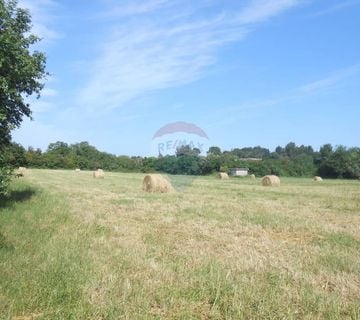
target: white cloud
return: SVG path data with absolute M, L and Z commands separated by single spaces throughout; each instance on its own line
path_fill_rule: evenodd
M 19 7 L 29 9 L 32 19 L 32 25 L 33 23 L 32 31 L 33 33 L 43 39 L 45 43 L 62 38 L 64 35 L 56 30 L 52 25 L 55 18 L 54 14 L 51 12 L 58 7 L 56 2 L 52 0 L 19 0 Z
M 120 24 L 114 26 L 107 41 L 103 42 L 101 54 L 95 61 L 91 61 L 89 80 L 79 94 L 78 104 L 87 106 L 91 110 L 101 106 L 105 108 L 114 108 L 122 105 L 132 99 L 146 93 L 166 88 L 178 86 L 191 82 L 201 77 L 205 68 L 216 62 L 218 51 L 226 45 L 243 39 L 248 32 L 248 24 L 263 21 L 278 14 L 298 4 L 296 0 L 275 0 L 270 2 L 262 0 L 252 0 L 237 13 L 224 11 L 205 20 L 202 10 L 178 17 L 176 8 L 172 8 L 171 13 L 167 10 L 159 15 L 150 14 L 124 21 Z M 154 9 L 162 10 L 161 4 L 166 5 L 166 1 L 148 1 L 143 11 Z M 138 6 L 138 10 L 127 10 L 132 12 L 141 11 Z
M 213 51 L 222 45 L 244 35 L 244 31 L 239 29 L 236 31 L 226 29 L 216 30 L 217 23 L 204 27 L 197 25 L 184 25 L 162 30 L 155 27 L 145 28 L 131 31 L 126 34 L 126 30 L 120 30 L 113 36 L 113 40 L 105 44 L 102 57 L 95 63 L 94 74 L 93 78 L 81 94 L 81 101 L 87 105 L 95 103 L 103 105 L 110 108 L 118 106 L 134 97 L 146 92 L 180 85 L 197 79 L 204 67 L 213 63 L 215 59 Z

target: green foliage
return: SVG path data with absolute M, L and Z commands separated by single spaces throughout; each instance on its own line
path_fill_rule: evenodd
M 50 144 L 46 152 L 31 147 L 27 150 L 15 143 L 11 144 L 7 149 L 7 163 L 13 167 L 26 166 L 37 168 L 66 169 L 80 168 L 84 170 L 93 170 L 99 168 L 110 171 L 137 172 L 163 172 L 171 174 L 198 175 L 205 175 L 221 171 L 227 171 L 231 168 L 238 167 L 244 167 L 249 168 L 249 172 L 259 176 L 270 174 L 293 177 L 305 176 L 309 177 L 317 174 L 325 178 L 360 178 L 360 148 L 347 148 L 340 146 L 334 149 L 329 145 L 324 145 L 317 153 L 309 146 L 297 146 L 293 143 L 289 143 L 283 148 L 279 146 L 273 153 L 266 153 L 262 147 L 236 149 L 219 153 L 219 148 L 211 147 L 205 157 L 199 155 L 199 150 L 186 146 L 179 148 L 176 155 L 172 156 L 146 157 L 140 157 L 118 156 L 97 150 L 87 142 L 82 142 L 70 145 L 60 141 Z M 261 152 L 268 155 L 260 160 L 252 158 Z M 248 157 L 244 158 L 245 153 Z
M 221 155 L 221 150 L 220 148 L 216 146 L 211 146 L 213 147 L 210 147 L 207 153 L 207 155 L 213 155 L 217 156 Z
M 40 82 L 46 74 L 45 67 L 46 58 L 44 54 L 37 51 L 31 51 L 30 47 L 39 41 L 39 38 L 31 33 L 31 18 L 28 11 L 17 7 L 17 1 L 0 1 L 0 24 L 1 28 L 0 37 L 0 134 L 0 145 L 6 144 L 10 137 L 10 131 L 14 128 L 20 126 L 24 116 L 31 117 L 31 112 L 30 107 L 24 100 L 24 95 L 29 96 L 33 94 L 39 94 L 44 85 Z
M 240 148 L 236 148 L 231 151 L 232 154 L 240 158 L 264 158 L 269 156 L 270 155 L 270 151 L 268 149 L 260 147 L 261 146 L 257 146 L 255 147 L 247 147 L 239 149 Z
M 45 67 L 46 59 L 44 54 L 37 51 L 33 51 L 29 48 L 40 40 L 40 39 L 31 33 L 31 18 L 28 11 L 17 7 L 17 1 L 11 1 L 1 0 L 0 3 L 0 152 L 2 157 L 0 165 L 0 193 L 5 194 L 9 183 L 11 172 L 10 166 L 15 166 L 25 163 L 24 151 L 21 146 L 13 144 L 13 150 L 6 149 L 11 137 L 10 133 L 14 128 L 19 127 L 24 117 L 31 117 L 31 112 L 29 104 L 24 101 L 24 97 L 36 94 L 38 97 L 43 85 L 40 81 L 46 76 Z
M 8 195 L 8 188 L 11 178 L 12 171 L 11 168 L 7 167 L 0 167 L 0 197 Z
M 43 164 L 42 158 L 43 158 L 41 149 L 35 149 L 31 147 L 29 147 L 27 151 L 25 153 L 25 159 L 27 164 L 31 164 L 32 167 L 36 168 L 40 168 L 44 165 Z
M 4 160 L 7 165 L 13 168 L 15 168 L 21 166 L 26 166 L 27 162 L 26 157 L 26 151 L 24 147 L 17 143 L 11 143 L 4 148 L 4 154 L 5 160 Z
M 219 171 L 222 172 L 226 172 L 226 174 L 229 170 L 230 169 L 226 166 L 221 166 Z
M 177 157 L 186 156 L 195 156 L 193 157 L 200 156 L 198 155 L 202 152 L 197 148 L 193 148 L 189 145 L 185 145 L 178 147 L 176 150 L 176 155 Z
M 0 158 L 0 198 L 1 198 L 8 195 L 8 187 L 11 179 L 12 171 L 11 167 L 6 163 L 6 155 L 5 148 L 0 148 Z
M 318 171 L 319 174 L 325 177 L 336 178 L 353 178 L 355 179 L 360 178 L 360 148 L 353 148 L 347 149 L 343 146 L 338 146 L 333 152 L 331 145 L 324 145 L 320 150 L 320 157 L 321 155 Z

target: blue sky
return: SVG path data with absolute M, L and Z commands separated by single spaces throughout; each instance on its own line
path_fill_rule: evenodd
M 195 1 L 179 0 L 91 0 L 20 0 L 20 6 L 29 8 L 33 17 L 33 31 L 44 39 L 36 48 L 45 51 L 48 58 L 47 70 L 51 73 L 39 101 L 31 100 L 34 121 L 25 120 L 21 128 L 13 133 L 14 140 L 24 145 L 45 149 L 50 142 L 63 141 L 70 143 L 87 141 L 101 150 L 117 154 L 149 155 L 152 136 L 159 128 L 168 123 L 182 121 L 196 124 L 208 134 L 210 145 L 216 145 L 226 150 L 239 147 L 260 145 L 271 149 L 289 142 L 311 145 L 317 149 L 324 144 L 359 146 L 360 130 L 360 0 L 252 0 L 234 1 L 199 0 Z

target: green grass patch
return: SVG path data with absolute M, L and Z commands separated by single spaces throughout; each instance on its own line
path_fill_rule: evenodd
M 105 173 L 105 180 L 93 179 L 91 172 L 40 170 L 28 170 L 26 177 L 13 183 L 11 196 L 0 201 L 0 319 L 10 319 L 17 316 L 40 319 L 360 319 L 360 292 L 355 280 L 360 278 L 359 242 L 358 238 L 360 189 L 358 183 L 343 180 L 314 183 L 309 179 L 282 178 L 282 185 L 278 188 L 265 188 L 260 185 L 260 179 L 232 179 L 224 181 L 211 177 L 170 176 L 179 192 L 168 194 L 149 194 L 141 190 L 143 174 Z
M 348 234 L 344 233 L 328 233 L 323 236 L 319 238 L 314 241 L 314 244 L 317 244 L 321 246 L 339 247 L 345 249 L 352 249 L 359 250 L 360 248 L 360 241 L 356 239 L 352 236 Z

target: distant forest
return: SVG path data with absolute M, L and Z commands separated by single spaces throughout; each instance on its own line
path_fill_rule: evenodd
M 173 156 L 144 157 L 136 156 L 131 157 L 123 155 L 119 156 L 100 151 L 86 142 L 71 144 L 63 142 L 56 142 L 50 144 L 45 152 L 31 147 L 27 149 L 16 143 L 11 143 L 3 155 L 12 167 L 24 166 L 32 168 L 67 169 L 79 168 L 83 170 L 93 170 L 99 168 L 110 171 L 135 172 L 162 172 L 172 174 L 199 175 L 205 175 L 221 171 L 227 171 L 231 168 L 238 167 L 244 167 L 249 168 L 249 172 L 259 176 L 274 174 L 281 176 L 291 176 L 295 177 L 319 175 L 325 178 L 339 178 L 356 179 L 360 178 L 360 148 L 347 148 L 343 146 L 334 147 L 330 144 L 323 145 L 318 152 L 310 146 L 298 146 L 292 142 L 283 147 L 279 146 L 273 152 L 261 146 L 241 148 L 236 148 L 230 151 L 223 151 L 218 147 L 210 147 L 206 156 L 201 156 L 198 149 L 187 146 L 181 146 Z

